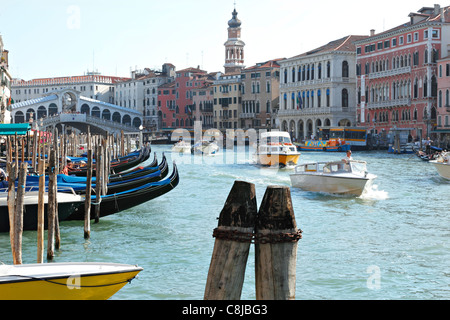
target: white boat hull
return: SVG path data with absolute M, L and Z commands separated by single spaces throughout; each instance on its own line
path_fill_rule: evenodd
M 439 162 L 434 160 L 435 161 L 430 161 L 428 162 L 433 163 L 438 173 L 442 178 L 450 180 L 450 164 L 448 163 Z
M 361 196 L 368 183 L 371 179 L 359 177 L 353 177 L 342 175 L 331 175 L 309 174 L 291 174 L 291 180 L 292 186 L 303 190 L 315 192 L 321 192 L 334 194 L 351 195 Z

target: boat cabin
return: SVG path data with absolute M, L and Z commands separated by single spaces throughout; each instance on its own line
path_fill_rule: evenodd
M 365 176 L 367 171 L 366 170 L 366 161 L 358 161 L 352 160 L 347 163 L 343 161 L 326 162 L 308 163 L 299 165 L 295 168 L 295 172 L 298 173 L 312 174 L 316 173 L 323 174 L 331 174 L 350 173 L 359 174 Z

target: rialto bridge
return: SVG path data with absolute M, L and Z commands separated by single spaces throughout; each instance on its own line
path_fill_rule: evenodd
M 142 124 L 142 114 L 138 111 L 93 99 L 81 96 L 79 91 L 69 89 L 65 89 L 42 97 L 21 102 L 11 105 L 11 114 L 13 123 L 34 123 L 41 130 L 47 127 L 54 127 L 60 125 L 66 125 L 77 129 L 82 132 L 86 132 L 89 125 L 92 133 L 119 133 L 123 130 L 126 133 L 137 133 Z

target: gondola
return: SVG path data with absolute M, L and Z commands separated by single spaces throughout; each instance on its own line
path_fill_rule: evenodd
M 136 188 L 149 183 L 159 181 L 165 178 L 170 172 L 165 158 L 158 170 L 151 170 L 148 174 L 141 176 L 130 175 L 130 176 L 125 175 L 119 180 L 107 183 L 107 194 L 112 194 L 122 192 L 131 189 Z M 58 192 L 71 192 L 72 190 L 77 194 L 86 194 L 86 177 L 73 177 L 61 174 L 57 176 L 57 182 Z M 39 187 L 39 176 L 28 176 L 26 180 L 26 186 L 32 186 Z M 91 187 L 95 195 L 96 179 L 93 178 Z M 44 184 L 48 185 L 48 176 Z M 3 187 L 7 187 L 6 181 Z
M 27 188 L 25 195 L 24 202 L 23 225 L 23 230 L 37 230 L 38 202 L 38 187 L 33 187 L 31 188 Z M 71 193 L 57 193 L 58 205 L 58 217 L 59 221 L 65 220 L 79 208 L 84 206 L 84 197 Z M 7 190 L 0 190 L 0 232 L 10 232 L 9 217 L 9 212 L 7 202 L 7 197 L 8 193 Z M 45 203 L 44 208 L 44 215 L 45 227 L 47 227 L 47 206 L 48 198 L 46 193 L 44 199 Z
M 175 162 L 173 165 L 173 171 L 170 177 L 160 181 L 146 184 L 142 186 L 133 189 L 118 193 L 107 195 L 101 197 L 99 217 L 102 217 L 126 210 L 144 203 L 167 193 L 174 189 L 179 184 L 179 174 Z M 85 212 L 84 207 L 80 207 L 76 212 L 72 213 L 66 220 L 84 220 Z M 92 196 L 91 213 L 91 217 L 94 217 L 96 203 L 96 196 Z
M 138 166 L 148 160 L 150 156 L 150 148 L 147 147 L 143 148 L 135 155 L 129 157 L 121 158 L 111 162 L 110 167 L 110 174 L 114 174 L 128 170 L 134 167 Z M 69 174 L 79 176 L 87 176 L 87 166 L 82 167 L 74 168 L 75 169 L 69 168 Z M 91 175 L 96 176 L 95 164 Z

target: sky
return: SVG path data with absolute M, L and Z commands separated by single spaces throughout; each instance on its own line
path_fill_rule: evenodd
M 408 14 L 424 7 L 433 7 L 435 3 L 445 6 L 450 4 L 426 0 L 378 0 L 374 2 L 350 0 L 318 0 L 314 1 L 298 0 L 150 0 L 10 0 L 4 0 L 0 8 L 0 31 L 5 47 L 9 52 L 9 68 L 13 77 L 28 80 L 39 78 L 82 75 L 94 70 L 109 76 L 130 77 L 130 70 L 141 70 L 145 68 L 160 69 L 164 63 L 173 63 L 178 71 L 190 67 L 198 67 L 209 72 L 224 71 L 225 50 L 224 45 L 228 37 L 228 22 L 232 17 L 232 12 L 235 6 L 242 24 L 242 39 L 245 43 L 245 66 L 250 67 L 257 63 L 279 58 L 289 58 L 349 35 L 369 35 L 371 28 L 379 33 L 409 21 Z

